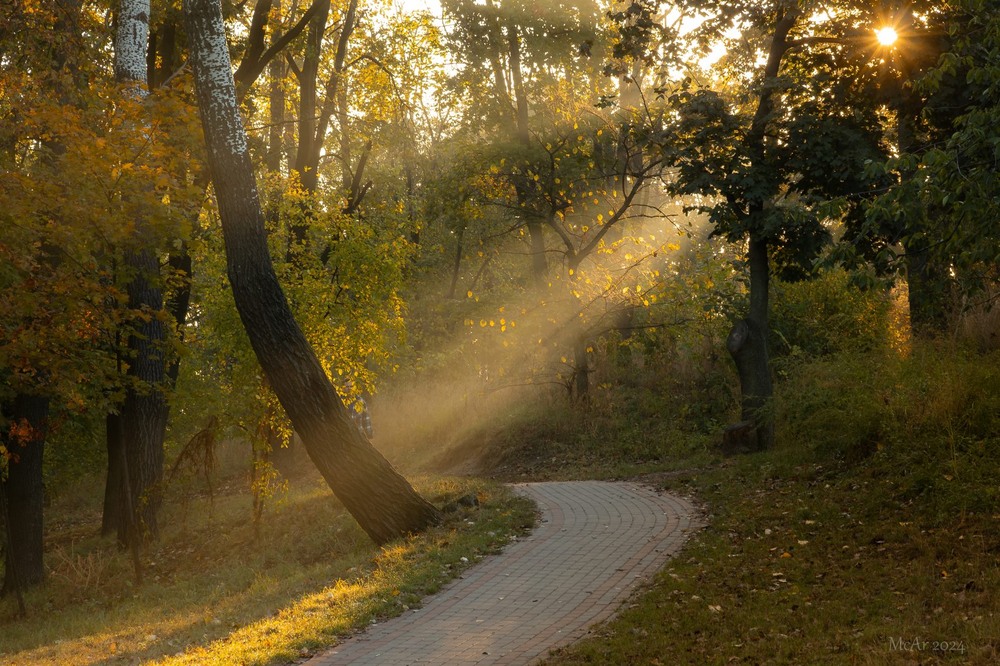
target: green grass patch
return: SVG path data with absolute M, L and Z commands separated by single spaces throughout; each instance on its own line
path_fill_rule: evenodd
M 859 469 L 812 464 L 783 468 L 780 453 L 750 457 L 664 485 L 676 491 L 693 492 L 705 503 L 710 524 L 661 572 L 646 594 L 634 600 L 616 620 L 601 628 L 596 636 L 550 659 L 551 664 L 785 663 L 836 664 L 925 663 L 953 658 L 960 663 L 995 663 L 1000 653 L 1000 615 L 996 592 L 1000 585 L 1000 514 L 959 512 L 947 521 L 909 494 L 896 475 L 902 472 L 888 456 L 869 462 Z M 927 643 L 923 648 L 911 648 L 915 637 Z

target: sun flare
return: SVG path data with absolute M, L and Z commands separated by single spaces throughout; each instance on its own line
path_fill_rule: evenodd
M 890 27 L 884 27 L 875 31 L 875 34 L 878 41 L 882 46 L 891 46 L 898 40 L 898 34 L 894 28 Z

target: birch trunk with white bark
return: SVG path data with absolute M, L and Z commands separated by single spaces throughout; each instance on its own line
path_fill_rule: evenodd
M 129 382 L 121 411 L 122 442 L 124 446 L 124 471 L 118 500 L 123 507 L 118 526 L 118 539 L 124 546 L 154 539 L 158 536 L 157 514 L 159 509 L 163 467 L 163 444 L 169 408 L 163 390 L 166 373 L 165 343 L 167 331 L 162 317 L 163 299 L 160 284 L 160 269 L 155 234 L 140 210 L 135 225 L 135 232 L 123 251 L 123 265 L 129 276 L 127 287 L 130 311 L 141 314 L 129 333 L 127 345 Z M 150 0 L 119 0 L 114 45 L 114 68 L 116 81 L 123 86 L 123 94 L 141 100 L 148 95 L 146 80 L 150 8 Z

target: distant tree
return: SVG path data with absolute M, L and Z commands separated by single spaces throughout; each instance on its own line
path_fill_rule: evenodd
M 593 96 L 591 88 L 600 81 L 589 50 L 598 38 L 600 14 L 596 3 L 590 0 L 547 3 L 543 6 L 518 0 L 488 0 L 484 3 L 471 3 L 448 0 L 442 6 L 450 25 L 449 39 L 460 63 L 451 85 L 461 90 L 467 106 L 464 121 L 471 140 L 504 147 L 511 165 L 529 157 L 537 148 L 533 131 L 538 129 L 531 116 L 545 115 L 544 107 L 553 103 L 553 94 L 560 85 L 585 98 Z M 531 210 L 530 191 L 533 185 L 531 177 L 510 173 L 518 204 L 514 210 L 520 217 L 520 227 L 526 230 L 530 251 L 530 276 L 534 285 L 543 286 L 548 269 L 544 220 Z
M 46 135 L 35 159 L 18 159 L 18 144 L 28 132 L 25 109 L 6 109 L 10 116 L 3 118 L 8 142 L 0 161 L 12 191 L 0 193 L 7 200 L 5 225 L 15 226 L 15 233 L 0 240 L 0 251 L 5 267 L 0 278 L 6 305 L 0 312 L 6 332 L 0 335 L 0 347 L 5 347 L 0 368 L 5 390 L 0 390 L 0 491 L 3 513 L 0 518 L 6 533 L 5 567 L 0 596 L 41 582 L 45 574 L 43 552 L 43 458 L 50 417 L 50 402 L 60 394 L 56 386 L 65 379 L 43 355 L 57 353 L 59 345 L 74 343 L 54 333 L 45 334 L 53 322 L 50 309 L 55 290 L 69 291 L 62 282 L 66 277 L 60 265 L 63 259 L 52 238 L 30 221 L 26 223 L 19 216 L 38 202 L 18 186 L 31 190 L 33 178 L 47 179 L 58 173 L 66 147 L 56 136 Z M 71 108 L 78 99 L 82 2 L 73 0 L 57 8 L 46 4 L 28 14 L 19 4 L 9 7 L 6 15 L 0 15 L 10 32 L 0 31 L 0 59 L 7 65 L 17 61 L 38 66 L 36 88 L 60 106 Z M 0 77 L 13 76 L 10 88 L 31 97 L 18 83 L 19 73 L 3 66 Z M 19 31 L 31 36 L 15 47 L 13 40 Z M 31 293 L 33 284 L 45 293 Z M 15 314 L 14 322 L 3 316 Z M 9 301 L 22 301 L 20 307 Z
M 383 543 L 429 526 L 438 520 L 438 510 L 421 498 L 373 447 L 355 425 L 296 322 L 273 269 L 245 133 L 237 104 L 220 5 L 214 0 L 189 0 L 184 6 L 198 98 L 209 154 L 209 160 L 226 243 L 228 273 L 237 307 L 253 349 L 269 381 L 311 457 L 338 498 L 375 542 Z
M 748 51 L 730 54 L 739 71 L 759 59 L 764 65 L 753 73 L 752 88 L 731 94 L 709 89 L 689 89 L 672 97 L 679 118 L 664 148 L 672 152 L 678 168 L 673 190 L 678 194 L 705 197 L 696 208 L 708 214 L 716 233 L 733 242 L 746 243 L 749 305 L 745 316 L 735 323 L 726 342 L 740 377 L 742 419 L 753 426 L 752 448 L 766 449 L 774 442 L 770 400 L 773 392 L 768 349 L 769 279 L 776 269 L 788 277 L 806 277 L 821 249 L 831 240 L 830 227 L 859 214 L 860 204 L 869 197 L 874 185 L 865 175 L 867 162 L 881 160 L 882 129 L 874 106 L 853 85 L 866 79 L 877 47 L 873 33 L 850 7 L 829 13 L 823 21 L 809 15 L 801 3 L 778 0 L 767 3 L 724 1 L 684 3 L 711 13 L 704 27 L 712 38 L 721 39 L 725 31 L 736 26 L 746 32 Z
M 997 26 L 1000 21 L 1000 9 L 993 3 L 977 3 L 961 1 L 938 3 L 915 16 L 911 12 L 892 54 L 887 87 L 896 94 L 889 100 L 897 110 L 897 155 L 887 162 L 887 174 L 895 184 L 879 200 L 857 232 L 857 238 L 883 243 L 883 257 L 890 266 L 901 265 L 906 272 L 912 331 L 920 337 L 944 334 L 960 306 L 957 297 L 984 288 L 997 280 L 998 230 L 991 203 L 998 192 L 992 145 L 996 141 L 997 101 Z M 893 252 L 893 241 L 903 248 L 903 253 Z

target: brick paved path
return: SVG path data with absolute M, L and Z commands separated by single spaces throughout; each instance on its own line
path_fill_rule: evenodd
M 423 607 L 376 626 L 308 662 L 306 666 L 325 666 L 347 664 L 381 666 L 476 664 L 525 665 L 544 658 L 552 648 L 563 646 L 585 636 L 590 625 L 610 618 L 628 593 L 658 570 L 699 524 L 693 505 L 680 497 L 655 492 L 639 484 L 584 481 L 517 485 L 515 489 L 534 500 L 542 513 L 542 523 L 529 535 L 510 545 L 499 555 L 488 558 L 426 601 Z

